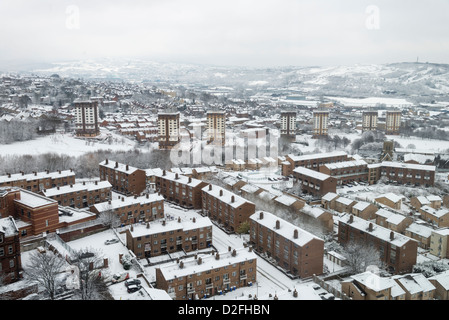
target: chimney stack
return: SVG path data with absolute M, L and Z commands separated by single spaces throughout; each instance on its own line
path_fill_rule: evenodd
M 228 251 L 230 252 L 232 248 L 230 247 L 232 246 L 228 246 Z
M 298 231 L 296 228 L 294 231 L 294 236 L 293 234 L 294 238 L 294 239 L 298 239 Z
M 218 260 L 220 259 L 220 256 L 218 252 L 217 252 L 215 256 L 215 259 Z
M 369 223 L 368 231 L 372 232 L 373 230 L 373 224 L 371 223 Z
M 108 164 L 108 159 L 106 159 L 105 162 L 105 164 Z
M 223 196 L 223 190 L 220 190 L 219 195 L 220 197 Z
M 275 229 L 280 229 L 280 222 L 281 221 L 277 220 L 276 221 Z
M 233 194 L 231 197 L 231 203 L 234 203 L 235 201 L 235 197 Z
M 165 220 L 162 220 L 162 226 L 165 226 L 166 222 Z
M 351 223 L 353 223 L 353 215 L 350 215 L 349 220 L 348 222 Z
M 124 202 L 124 197 L 123 198 L 122 196 L 121 201 Z
M 298 293 L 296 289 L 293 291 L 293 296 L 296 297 L 298 296 Z
M 213 190 L 212 189 L 212 185 L 210 183 L 209 185 L 209 191 Z
M 130 170 L 129 169 L 129 165 L 127 163 L 126 167 L 126 171 Z
M 111 200 L 108 200 L 108 204 L 111 204 Z
M 200 256 L 197 261 L 198 265 L 202 264 L 202 259 Z
M 264 217 L 264 215 L 262 211 L 259 213 L 259 218 L 261 221 Z
M 188 179 L 188 180 L 189 185 L 192 181 L 192 178 L 190 176 Z
M 146 227 L 148 229 L 150 229 L 150 224 L 151 223 L 147 222 Z
M 196 224 L 196 218 L 194 216 L 192 220 L 194 224 L 195 222 Z
M 161 175 L 166 176 L 166 170 L 163 170 L 163 174 Z
M 182 218 L 178 217 L 178 223 L 181 223 L 181 219 Z
M 84 180 L 83 183 L 84 187 L 86 184 Z
M 149 194 L 146 194 L 146 198 L 149 199 Z
M 390 240 L 394 240 L 394 233 L 392 230 L 390 233 Z
M 179 266 L 181 269 L 185 266 L 184 265 L 183 261 L 181 261 L 179 262 Z
M 116 160 L 115 167 L 116 168 L 118 168 L 118 162 Z
M 175 179 L 178 180 L 179 178 L 179 176 L 177 172 L 175 175 Z
M 98 185 L 98 181 L 95 181 L 95 185 Z
M 11 179 L 11 174 L 9 173 L 7 173 L 9 179 L 10 177 Z
M 231 255 L 234 257 L 236 256 L 236 251 L 234 248 Z

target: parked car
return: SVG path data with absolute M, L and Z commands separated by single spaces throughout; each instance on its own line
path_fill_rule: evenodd
M 141 289 L 143 287 L 140 284 L 134 285 L 135 284 L 128 286 L 128 290 L 127 288 L 128 293 L 132 293 L 137 291 Z
M 115 244 L 113 243 L 117 243 L 120 241 L 117 239 L 110 239 L 108 240 L 107 240 L 103 243 L 106 245 Z
M 127 272 L 119 272 L 121 273 L 117 273 L 112 276 L 112 283 L 116 283 L 124 281 L 128 279 L 129 279 L 129 273 Z
M 128 287 L 131 285 L 140 285 L 141 283 L 141 281 L 139 279 L 135 278 L 133 279 L 129 279 L 125 281 L 125 286 Z
M 320 294 L 321 299 L 324 300 L 334 300 L 335 298 L 335 296 L 334 295 L 330 293 L 327 293 L 322 295 Z

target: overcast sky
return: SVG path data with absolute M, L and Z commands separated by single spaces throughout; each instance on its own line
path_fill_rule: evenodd
M 294 65 L 300 66 L 381 63 L 412 61 L 430 62 L 449 63 L 449 0 L 396 0 L 392 1 L 338 0 L 136 0 L 127 1 L 109 0 L 82 1 L 71 0 L 0 0 L 0 61 L 41 61 L 48 62 L 107 57 L 145 58 L 165 61 L 263 67 Z

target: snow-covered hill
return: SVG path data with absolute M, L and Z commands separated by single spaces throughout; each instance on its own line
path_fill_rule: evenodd
M 373 96 L 404 97 L 427 100 L 443 98 L 449 96 L 449 64 L 419 63 L 396 63 L 381 65 L 363 65 L 320 67 L 290 67 L 268 68 L 225 67 L 175 63 L 169 63 L 132 59 L 103 59 L 54 63 L 51 67 L 37 68 L 29 71 L 44 74 L 51 74 L 56 73 L 62 76 L 78 78 L 107 80 L 163 82 L 175 84 L 192 84 L 214 86 L 231 86 L 256 90 L 270 88 L 295 90 L 317 96 L 334 96 L 360 98 Z

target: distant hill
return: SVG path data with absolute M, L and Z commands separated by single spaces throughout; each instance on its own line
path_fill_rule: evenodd
M 29 72 L 51 75 L 56 73 L 61 76 L 99 80 L 134 81 L 145 81 L 159 83 L 217 86 L 229 86 L 254 89 L 275 88 L 296 90 L 301 94 L 320 96 L 338 96 L 358 98 L 374 96 L 383 96 L 403 98 L 407 98 L 424 102 L 429 102 L 435 99 L 449 102 L 449 64 L 441 64 L 410 62 L 394 63 L 382 65 L 361 65 L 322 67 L 318 66 L 306 67 L 255 68 L 235 67 L 227 67 L 173 63 L 166 63 L 134 59 L 129 60 L 121 59 L 100 59 L 93 60 L 53 63 L 49 68 L 48 64 L 43 68 L 35 68 Z

